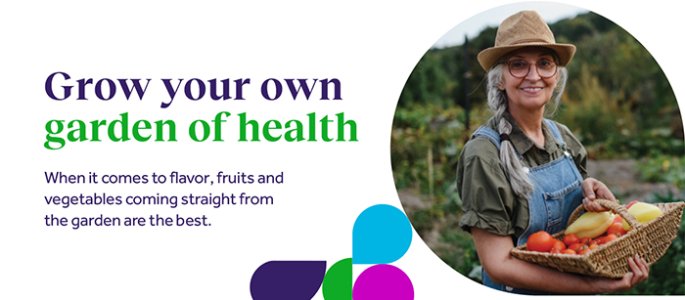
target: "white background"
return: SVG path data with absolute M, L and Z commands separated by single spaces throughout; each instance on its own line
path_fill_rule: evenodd
M 2 157 L 0 223 L 0 299 L 250 299 L 249 281 L 254 269 L 268 260 L 325 260 L 330 263 L 351 256 L 351 232 L 355 217 L 370 204 L 386 203 L 401 207 L 394 187 L 390 162 L 390 133 L 395 106 L 403 85 L 419 58 L 446 32 L 467 18 L 510 1 L 424 1 L 412 4 L 359 2 L 324 4 L 319 1 L 162 2 L 120 1 L 100 5 L 90 1 L 76 2 L 27 1 L 0 6 L 0 69 Z M 277 204 L 272 207 L 228 207 L 220 210 L 194 209 L 71 208 L 66 210 L 46 206 L 42 196 L 95 190 L 114 193 L 208 191 L 205 187 L 142 186 L 136 187 L 48 186 L 42 172 L 52 170 L 79 172 L 140 173 L 178 171 L 210 174 L 220 170 L 254 173 L 286 172 L 286 182 L 283 186 L 245 187 L 241 190 L 275 195 Z M 246 112 L 257 120 L 303 118 L 306 113 L 332 114 L 342 112 L 357 122 L 359 143 L 237 143 L 229 136 L 226 143 L 197 143 L 188 141 L 184 128 L 193 119 L 210 119 L 222 109 L 234 113 L 225 134 L 235 134 L 235 113 Z M 685 98 L 681 36 L 682 16 L 674 1 L 626 2 L 594 1 L 563 2 L 599 13 L 633 34 L 653 55 L 669 79 L 678 99 Z M 44 125 L 48 119 L 113 119 L 126 110 L 132 119 L 174 119 L 178 125 L 179 143 L 94 143 L 68 144 L 60 151 L 43 149 Z M 412 278 L 416 299 L 461 299 L 477 295 L 503 297 L 464 278 L 442 262 L 414 233 L 414 241 L 406 255 L 396 263 Z M 51 101 L 43 89 L 47 74 L 64 70 L 74 78 L 152 78 L 145 100 L 127 102 L 120 97 L 109 101 Z M 208 214 L 214 226 L 206 228 L 96 228 L 77 230 L 44 227 L 42 217 L 48 213 L 71 215 L 107 214 L 142 215 L 153 213 Z M 177 99 L 167 110 L 158 107 L 165 94 L 158 78 L 252 78 L 243 102 Z M 264 101 L 258 94 L 258 83 L 267 78 L 338 78 L 343 82 L 343 101 Z

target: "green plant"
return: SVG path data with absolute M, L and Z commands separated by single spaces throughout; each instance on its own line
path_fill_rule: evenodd
M 459 218 L 454 217 L 440 232 L 440 241 L 444 245 L 438 249 L 437 248 L 436 254 L 447 264 L 460 273 L 466 276 L 476 267 L 480 266 L 480 264 L 475 247 L 469 234 L 458 228 L 458 222 Z
M 638 165 L 639 174 L 641 179 L 650 182 L 663 182 L 670 183 L 681 189 L 685 188 L 685 157 L 679 157 L 663 155 L 659 155 L 652 157 L 643 158 Z

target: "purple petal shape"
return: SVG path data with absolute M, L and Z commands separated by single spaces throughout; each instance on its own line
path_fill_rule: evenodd
M 254 300 L 280 300 L 284 299 L 299 300 L 309 300 L 314 296 L 321 286 L 326 270 L 326 261 L 269 261 L 260 266 L 254 273 L 251 280 L 250 287 L 251 295 Z

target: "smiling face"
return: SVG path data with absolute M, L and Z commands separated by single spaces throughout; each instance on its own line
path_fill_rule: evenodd
M 503 74 L 503 87 L 507 94 L 509 110 L 513 113 L 522 110 L 531 112 L 544 109 L 545 104 L 551 99 L 559 77 L 559 72 L 550 73 L 548 63 L 553 63 L 557 60 L 547 48 L 524 48 L 514 52 L 508 56 Z M 525 65 L 529 66 L 526 71 Z

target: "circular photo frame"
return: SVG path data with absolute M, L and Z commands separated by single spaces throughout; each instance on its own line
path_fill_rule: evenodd
M 469 188 L 457 174 L 464 147 L 476 129 L 488 124 L 495 112 L 487 106 L 487 74 L 478 58 L 479 52 L 494 46 L 500 22 L 516 13 L 529 10 L 538 11 L 553 33 L 556 44 L 575 44 L 576 51 L 570 63 L 566 66 L 567 80 L 558 106 L 551 108 L 547 104 L 544 117 L 565 125 L 582 146 L 584 161 L 580 162 L 583 178 L 592 177 L 604 183 L 622 205 L 634 200 L 651 203 L 685 201 L 685 147 L 682 117 L 670 83 L 655 60 L 638 40 L 618 25 L 602 16 L 582 8 L 554 3 L 527 2 L 501 6 L 478 14 L 456 26 L 435 43 L 416 64 L 401 93 L 394 116 L 391 144 L 391 158 L 395 183 L 401 203 L 415 230 L 434 253 L 455 270 L 474 281 L 483 283 L 483 266 L 470 229 L 473 224 L 462 220 L 474 201 L 493 201 L 486 199 L 462 199 L 461 192 Z M 663 257 L 651 266 L 650 280 L 622 294 L 684 294 L 685 288 L 682 284 L 685 268 L 678 266 L 685 262 L 685 226 L 681 226 L 676 239 Z M 498 234 L 510 235 L 515 243 L 518 232 L 514 228 L 517 222 L 521 223 L 521 213 L 504 204 L 505 224 L 492 224 L 492 228 L 507 227 Z M 534 63 L 539 73 L 541 66 L 539 62 L 529 62 L 529 73 Z M 516 196 L 515 204 L 528 201 Z M 472 185 L 476 179 L 466 181 Z M 480 222 L 492 220 L 485 217 Z

